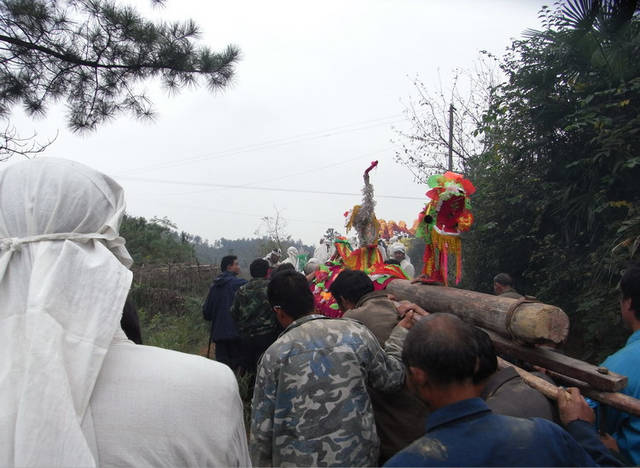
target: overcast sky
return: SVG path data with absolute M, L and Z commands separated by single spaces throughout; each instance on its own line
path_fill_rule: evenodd
M 114 177 L 125 189 L 128 212 L 139 217 L 168 216 L 180 229 L 207 239 L 253 237 L 262 216 L 274 216 L 277 208 L 287 222 L 286 233 L 314 244 L 329 226 L 344 232 L 343 213 L 361 200 L 362 173 L 374 158 L 380 161 L 371 178 L 376 193 L 378 218 L 412 223 L 426 201 L 426 186 L 415 183 L 409 170 L 395 162 L 392 126 L 403 127 L 403 104 L 415 94 L 411 79 L 417 76 L 430 88 L 437 91 L 439 78 L 446 89 L 453 69 L 472 67 L 482 49 L 501 55 L 507 46 L 527 28 L 539 28 L 538 11 L 545 2 L 530 0 L 346 0 L 325 2 L 236 0 L 229 2 L 206 0 L 168 0 L 165 8 L 143 10 L 154 17 L 170 20 L 195 19 L 202 31 L 201 42 L 219 50 L 230 42 L 240 47 L 242 53 L 233 85 L 214 95 L 202 87 L 171 95 L 150 82 L 147 87 L 157 113 L 154 122 L 141 122 L 122 116 L 87 135 L 74 135 L 64 127 L 63 109 L 52 109 L 45 118 L 35 122 L 24 118 L 18 109 L 13 117 L 22 134 L 37 131 L 42 139 L 60 134 L 44 156 L 62 157 L 80 161 Z M 219 185 L 243 185 L 256 188 L 224 188 Z

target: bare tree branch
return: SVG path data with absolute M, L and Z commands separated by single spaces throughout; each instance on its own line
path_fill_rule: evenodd
M 401 149 L 396 152 L 396 160 L 403 164 L 411 170 L 417 180 L 424 181 L 434 172 L 442 172 L 448 170 L 449 122 L 449 106 L 454 105 L 453 145 L 452 152 L 454 156 L 454 170 L 464 172 L 468 158 L 485 150 L 485 143 L 480 134 L 476 131 L 481 123 L 483 114 L 490 104 L 492 96 L 491 91 L 497 84 L 497 75 L 495 67 L 489 65 L 485 60 L 480 60 L 472 70 L 457 70 L 453 72 L 452 84 L 449 89 L 444 89 L 441 80 L 438 90 L 433 93 L 417 78 L 412 79 L 416 96 L 411 98 L 404 111 L 410 126 L 409 130 L 394 129 L 397 136 L 394 142 L 400 144 Z

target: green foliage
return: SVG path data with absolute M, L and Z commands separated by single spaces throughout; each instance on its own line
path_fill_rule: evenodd
M 640 21 L 620 6 L 626 2 L 572 2 L 558 10 L 542 9 L 545 31 L 530 31 L 525 39 L 514 42 L 500 65 L 509 80 L 495 89 L 494 101 L 485 114 L 480 129 L 489 149 L 469 160 L 468 173 L 478 190 L 474 198 L 475 225 L 465 244 L 465 284 L 490 292 L 492 275 L 505 270 L 518 278 L 521 292 L 537 296 L 540 300 L 560 306 L 570 315 L 572 326 L 569 349 L 581 357 L 597 362 L 622 344 L 626 335 L 620 323 L 615 290 L 621 268 L 636 252 L 640 224 L 637 210 L 640 194 L 637 189 L 640 172 L 637 150 L 640 146 L 640 62 L 637 58 L 640 47 Z
M 126 246 L 134 260 L 134 265 L 180 263 L 194 261 L 194 247 L 184 235 L 179 235 L 168 219 L 147 221 L 144 217 L 125 216 L 120 229 L 121 236 L 126 239 Z
M 194 354 L 206 354 L 209 334 L 208 322 L 203 322 L 201 310 L 202 299 L 198 297 L 184 297 L 184 303 L 179 313 L 158 313 L 145 305 L 138 307 L 143 339 L 144 344 Z
M 249 264 L 257 258 L 262 258 L 272 250 L 277 247 L 273 239 L 267 236 L 255 238 L 245 238 L 232 240 L 230 239 L 222 238 L 211 244 L 207 241 L 199 238 L 193 238 L 193 241 L 195 254 L 199 262 L 218 265 L 224 255 L 237 255 L 242 271 L 248 274 Z M 283 256 L 286 256 L 286 249 L 291 246 L 295 246 L 301 254 L 306 253 L 313 254 L 313 246 L 306 245 L 300 240 L 294 241 L 290 239 L 286 241 L 282 241 Z
M 193 20 L 182 23 L 153 23 L 140 16 L 132 7 L 120 5 L 108 0 L 0 0 L 0 117 L 6 118 L 14 105 L 22 104 L 28 114 L 43 115 L 49 103 L 63 101 L 68 105 L 67 123 L 73 131 L 91 130 L 103 122 L 123 112 L 128 112 L 137 117 L 152 117 L 151 101 L 144 94 L 142 86 L 144 81 L 153 78 L 160 78 L 167 89 L 176 91 L 182 87 L 197 84 L 202 78 L 210 89 L 215 90 L 226 86 L 233 75 L 233 66 L 239 57 L 239 49 L 229 45 L 221 54 L 195 44 L 199 31 Z M 10 153 L 16 146 L 0 144 L 0 151 Z

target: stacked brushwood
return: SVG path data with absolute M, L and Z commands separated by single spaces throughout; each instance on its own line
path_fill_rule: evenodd
M 578 387 L 584 395 L 617 409 L 640 417 L 640 401 L 618 392 L 627 385 L 627 377 L 559 353 L 553 349 L 566 341 L 569 331 L 569 318 L 560 308 L 539 302 L 532 298 L 514 299 L 443 286 L 414 284 L 406 280 L 394 280 L 387 287 L 387 291 L 399 300 L 408 300 L 433 313 L 451 313 L 474 325 L 483 329 L 489 334 L 499 355 L 515 358 L 546 369 L 554 380 L 564 385 Z M 539 390 L 549 398 L 556 399 L 558 388 L 503 359 L 499 359 L 499 367 L 514 366 L 526 383 Z
M 218 265 L 182 264 L 168 264 L 164 265 L 144 265 L 133 269 L 134 279 L 134 286 L 132 293 L 136 305 L 145 307 L 150 315 L 158 313 L 168 313 L 181 316 L 185 309 L 184 303 L 187 296 L 202 297 L 206 296 L 209 286 L 218 273 Z

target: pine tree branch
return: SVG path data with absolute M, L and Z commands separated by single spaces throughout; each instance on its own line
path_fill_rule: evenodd
M 103 69 L 120 69 L 134 71 L 145 69 L 159 70 L 168 69 L 182 73 L 212 73 L 224 68 L 224 64 L 220 66 L 215 70 L 208 72 L 192 67 L 184 67 L 178 68 L 164 64 L 159 64 L 150 62 L 135 64 L 117 64 L 113 63 L 105 64 L 98 61 L 83 59 L 77 55 L 71 52 L 67 52 L 61 53 L 47 47 L 20 39 L 0 34 L 0 41 L 21 47 L 31 50 L 35 50 L 69 63 L 80 66 Z

